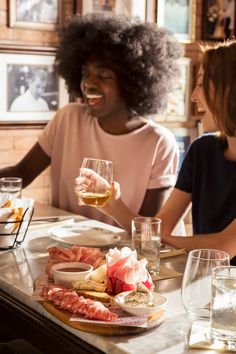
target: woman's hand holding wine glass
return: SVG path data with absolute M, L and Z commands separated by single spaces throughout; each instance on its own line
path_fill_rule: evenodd
M 125 204 L 122 200 L 121 195 L 120 186 L 118 182 L 113 181 L 113 166 L 111 161 L 94 159 L 88 158 L 84 158 L 80 171 L 79 177 L 75 178 L 75 192 L 78 197 L 79 204 L 91 206 L 98 208 L 103 213 L 111 217 L 123 228 L 130 230 L 131 221 L 133 217 L 137 216 Z
M 80 175 L 75 181 L 76 184 L 75 191 L 78 197 L 79 203 L 81 205 L 86 205 L 98 207 L 104 207 L 111 198 L 112 194 L 113 170 L 113 165 L 111 161 L 103 160 L 88 158 L 84 158 L 82 165 L 80 169 Z

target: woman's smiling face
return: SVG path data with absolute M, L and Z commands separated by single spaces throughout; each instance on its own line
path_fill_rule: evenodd
M 126 105 L 124 100 L 121 94 L 116 75 L 114 71 L 111 68 L 104 60 L 100 60 L 92 56 L 85 64 L 82 69 L 81 90 L 83 94 L 83 98 L 89 109 L 90 113 L 98 118 L 104 118 L 115 117 L 120 114 L 124 114 L 124 111 L 127 111 Z
M 217 128 L 215 124 L 211 110 L 209 108 L 205 99 L 204 91 L 203 86 L 203 81 L 204 71 L 202 66 L 201 66 L 198 73 L 197 78 L 197 83 L 192 93 L 191 100 L 197 104 L 197 108 L 198 112 L 203 114 L 199 117 L 203 125 L 203 128 L 204 132 L 208 132 L 217 131 Z M 209 86 L 210 92 L 210 97 L 213 97 L 214 93 L 214 87 L 212 82 L 211 81 Z

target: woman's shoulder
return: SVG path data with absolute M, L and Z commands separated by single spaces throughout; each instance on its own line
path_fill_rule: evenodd
M 207 157 L 212 158 L 214 157 L 212 156 L 220 156 L 220 154 L 224 151 L 225 147 L 225 141 L 223 137 L 222 137 L 217 133 L 205 133 L 194 140 L 189 147 L 188 151 L 188 155 L 193 156 L 191 157 L 195 156 L 195 158 L 206 159 Z
M 88 114 L 88 113 L 87 109 L 85 105 L 80 103 L 70 103 L 65 106 L 59 109 L 56 113 L 54 117 L 51 122 L 55 127 L 62 128 L 69 124 L 71 128 L 74 124 L 83 124 L 83 122 L 87 120 Z
M 193 148 L 202 147 L 204 148 L 208 146 L 209 147 L 214 146 L 214 147 L 218 145 L 219 146 L 223 145 L 222 144 L 223 139 L 222 138 L 218 133 L 204 133 L 204 134 L 198 137 L 194 140 L 193 141 L 191 145 Z
M 160 137 L 161 138 L 169 140 L 175 140 L 175 137 L 172 131 L 166 127 L 152 120 L 150 120 L 149 123 L 149 128 L 152 133 Z
M 86 105 L 79 103 L 70 103 L 65 106 L 61 108 L 57 111 L 57 115 L 58 117 L 62 116 L 64 117 L 66 116 L 71 117 L 76 116 L 78 119 L 78 115 L 82 116 L 87 114 L 87 109 Z

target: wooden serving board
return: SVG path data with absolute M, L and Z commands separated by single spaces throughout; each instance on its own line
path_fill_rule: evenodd
M 78 330 L 86 332 L 108 336 L 133 334 L 138 333 L 144 332 L 150 329 L 158 326 L 164 322 L 165 318 L 165 310 L 163 309 L 148 317 L 148 322 L 147 327 L 139 327 L 115 325 L 109 323 L 105 324 L 103 323 L 99 324 L 90 322 L 90 323 L 81 322 L 77 321 L 70 321 L 72 314 L 71 312 L 61 309 L 55 305 L 51 302 L 45 301 L 40 301 L 40 303 L 49 313 L 62 322 L 71 327 Z M 34 289 L 39 289 L 41 284 L 45 281 L 45 274 L 41 274 L 35 279 L 34 284 Z
M 53 316 L 67 325 L 75 329 L 86 332 L 108 336 L 121 335 L 140 333 L 146 331 L 151 328 L 156 327 L 163 323 L 165 319 L 165 311 L 161 310 L 149 317 L 148 322 L 148 327 L 146 328 L 141 327 L 121 326 L 110 325 L 108 321 L 107 324 L 88 323 L 84 323 L 76 321 L 70 321 L 72 313 L 61 309 L 57 307 L 52 303 L 45 301 L 41 302 L 42 306 Z

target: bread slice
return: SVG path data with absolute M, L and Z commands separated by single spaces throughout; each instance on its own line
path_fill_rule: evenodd
M 103 303 L 109 304 L 111 302 L 112 298 L 111 296 L 104 292 L 100 292 L 84 290 L 78 290 L 76 289 L 77 294 L 86 298 L 92 299 L 96 301 L 99 301 Z
M 76 290 L 84 290 L 100 292 L 105 292 L 106 288 L 106 287 L 105 283 L 101 283 L 91 280 L 78 280 L 72 282 L 73 288 Z

